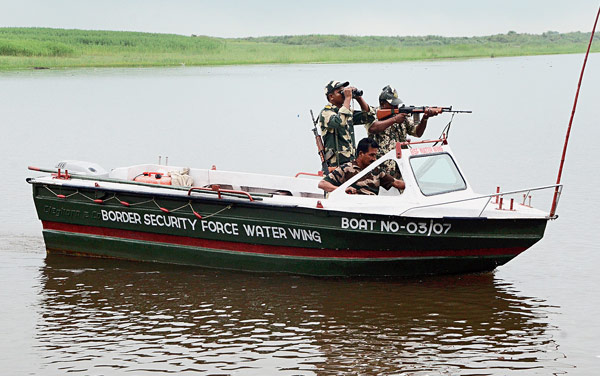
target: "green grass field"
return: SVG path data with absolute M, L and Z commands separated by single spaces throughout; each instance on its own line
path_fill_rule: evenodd
M 563 33 L 549 32 L 538 35 L 511 32 L 483 37 L 444 37 L 436 36 L 414 37 L 391 37 L 328 35 L 312 35 L 227 39 L 202 36 L 188 36 L 131 32 L 74 30 L 41 28 L 0 28 L 0 70 L 42 68 L 85 67 L 124 67 L 237 65 L 248 64 L 329 63 L 392 62 L 414 60 L 514 56 L 577 53 L 585 52 L 590 33 Z M 597 34 L 591 51 L 600 52 L 600 46 L 597 42 L 600 38 Z

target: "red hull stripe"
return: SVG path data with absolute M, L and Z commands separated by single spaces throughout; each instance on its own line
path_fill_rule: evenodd
M 474 256 L 487 256 L 516 255 L 524 251 L 527 247 L 445 250 L 345 250 L 323 249 L 245 243 L 194 238 L 190 237 L 160 234 L 118 229 L 70 224 L 48 221 L 42 221 L 43 229 L 80 234 L 111 237 L 139 241 L 205 248 L 210 249 L 269 255 L 302 257 L 364 259 L 377 258 L 408 258 Z

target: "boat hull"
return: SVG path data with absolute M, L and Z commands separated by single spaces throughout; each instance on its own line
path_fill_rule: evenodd
M 33 183 L 34 199 L 38 215 L 42 222 L 44 239 L 48 251 L 69 254 L 262 272 L 277 272 L 323 276 L 408 276 L 488 271 L 507 262 L 534 244 L 542 238 L 547 220 L 541 219 L 440 218 L 430 219 L 353 213 L 251 202 L 210 197 L 186 197 L 58 186 L 54 187 Z

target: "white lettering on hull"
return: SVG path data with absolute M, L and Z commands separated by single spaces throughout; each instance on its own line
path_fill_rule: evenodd
M 157 214 L 144 214 L 143 219 L 143 224 L 147 226 L 162 227 L 169 227 L 186 230 L 186 229 L 190 228 L 194 231 L 197 219 L 192 220 L 187 218 L 183 218 L 172 216 Z M 101 220 L 106 221 L 119 223 L 142 224 L 142 217 L 137 213 L 133 212 L 110 210 L 101 209 Z
M 182 230 L 201 231 L 207 233 L 220 234 L 232 236 L 240 236 L 240 229 L 238 223 L 224 222 L 213 220 L 201 220 L 199 226 L 195 226 L 199 220 L 179 217 L 174 215 L 156 214 L 145 213 L 142 217 L 140 214 L 123 210 L 111 210 L 101 209 L 101 221 L 120 223 L 124 223 L 148 226 L 153 227 L 165 227 Z M 322 241 L 320 232 L 316 230 L 274 226 L 247 224 L 242 224 L 243 234 L 247 237 L 267 239 L 293 239 L 299 241 L 306 242 L 321 243 Z
M 446 234 L 450 231 L 452 225 L 449 223 L 445 223 L 431 219 L 427 222 L 409 222 L 405 225 L 401 225 L 395 221 L 380 220 L 379 226 L 374 226 L 377 222 L 376 220 L 372 220 L 351 218 L 341 217 L 341 222 L 340 227 L 343 229 L 375 231 L 390 233 L 397 233 L 401 231 L 405 231 L 410 234 L 419 234 L 428 236 Z

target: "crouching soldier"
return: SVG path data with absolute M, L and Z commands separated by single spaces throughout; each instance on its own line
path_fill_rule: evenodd
M 373 139 L 365 138 L 358 142 L 356 160 L 340 165 L 320 181 L 318 187 L 328 192 L 331 192 L 359 173 L 375 161 L 379 146 Z M 355 194 L 378 195 L 380 185 L 389 190 L 392 186 L 402 191 L 406 186 L 402 180 L 393 178 L 392 176 L 382 171 L 375 173 L 372 170 L 346 189 L 346 193 L 351 194 Z

